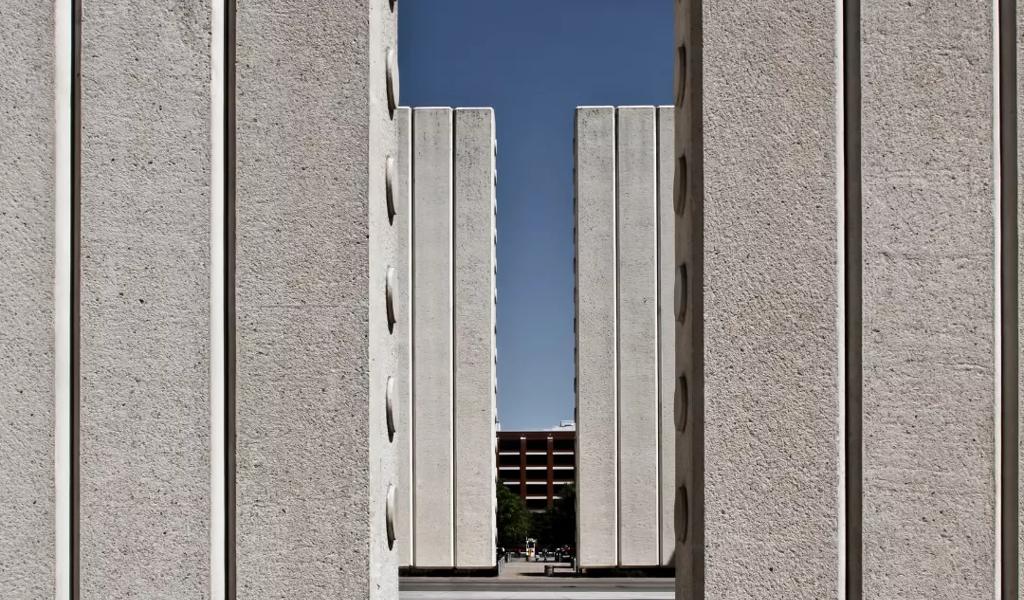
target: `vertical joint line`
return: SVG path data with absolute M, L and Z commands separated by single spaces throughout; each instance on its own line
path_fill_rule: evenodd
M 842 102 L 843 200 L 843 276 L 844 382 L 844 456 L 845 546 L 844 550 L 845 600 L 859 600 L 863 597 L 862 548 L 862 236 L 861 139 L 861 61 L 860 0 L 840 0 L 842 8 Z
M 457 268 L 456 261 L 457 250 L 456 239 L 456 204 L 457 200 L 456 181 L 456 164 L 457 112 L 452 108 L 449 112 L 450 118 L 450 153 L 449 174 L 450 195 L 449 218 L 451 269 L 449 279 L 449 285 L 452 316 L 449 331 L 451 343 L 450 370 L 452 430 L 451 463 L 451 484 L 452 512 L 451 516 L 452 532 L 451 550 L 453 567 L 457 566 L 458 513 L 457 498 L 457 439 L 458 423 L 456 389 L 457 385 L 456 378 L 457 352 L 455 331 L 458 317 L 455 293 Z
M 71 183 L 70 198 L 71 204 L 70 333 L 70 531 L 69 595 L 71 600 L 77 600 L 80 596 L 80 383 L 80 359 L 81 353 L 80 312 L 81 220 L 81 84 L 82 0 L 71 0 L 72 19 L 71 40 L 71 107 L 70 126 L 71 148 Z
M 224 548 L 225 600 L 234 600 L 237 596 L 236 541 L 237 537 L 236 506 L 236 355 L 236 179 L 237 173 L 236 130 L 236 8 L 235 0 L 224 0 L 224 72 L 223 91 L 224 113 L 223 131 L 224 171 L 223 207 L 224 305 L 224 358 L 224 501 L 225 523 Z
M 996 250 L 998 258 L 997 320 L 999 324 L 998 339 L 999 406 L 998 411 L 1000 444 L 999 453 L 999 550 L 999 598 L 1017 600 L 1019 591 L 1019 573 L 1018 569 L 1019 543 L 1018 451 L 1019 435 L 1019 363 L 1018 198 L 1017 83 L 1016 0 L 996 0 L 996 37 L 998 41 L 997 64 L 993 66 L 998 75 L 996 100 L 997 138 L 998 205 L 997 210 L 999 246 Z
M 656 515 L 659 565 L 664 564 L 663 507 L 664 498 L 662 487 L 663 474 L 662 447 L 662 408 L 665 401 L 665 391 L 662 384 L 662 357 L 663 353 L 662 340 L 662 265 L 661 254 L 662 250 L 661 207 L 664 200 L 661 196 L 661 111 L 659 106 L 654 105 L 654 142 L 655 236 L 655 333 L 656 352 L 655 369 L 656 391 L 656 469 L 657 511 Z
M 615 509 L 616 563 L 621 563 L 622 555 L 622 536 L 620 531 L 621 517 L 621 499 L 620 487 L 622 479 L 621 474 L 621 462 L 619 458 L 621 443 L 621 433 L 620 429 L 621 417 L 621 379 L 620 375 L 621 357 L 619 333 L 619 303 L 620 299 L 619 276 L 619 217 L 618 213 L 620 197 L 619 182 L 619 107 L 612 107 L 614 121 L 612 142 L 613 158 L 613 165 L 614 205 L 612 211 L 614 243 L 614 251 L 613 262 L 615 305 L 614 313 L 615 363 L 614 371 L 615 375 L 614 397 L 615 411 L 615 445 L 614 452 L 616 480 L 615 485 Z

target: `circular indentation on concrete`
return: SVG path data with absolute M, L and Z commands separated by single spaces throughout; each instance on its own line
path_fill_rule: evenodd
M 387 96 L 389 111 L 393 116 L 394 112 L 398 106 L 399 98 L 399 77 L 398 70 L 397 55 L 393 48 L 388 47 L 386 54 L 386 78 Z
M 688 298 L 688 281 L 686 265 L 685 263 L 678 268 L 674 284 L 674 297 L 675 313 L 677 321 L 681 323 L 684 322 L 687 308 Z
M 389 332 L 393 333 L 395 322 L 396 324 L 395 292 L 397 285 L 397 274 L 395 269 L 389 266 L 386 271 L 385 284 L 385 292 L 386 310 Z
M 386 159 L 385 168 L 385 177 L 386 199 L 387 211 L 389 223 L 393 224 L 394 217 L 396 213 L 395 204 L 395 188 L 394 184 L 395 172 L 395 161 L 394 157 L 389 155 Z
M 396 510 L 395 503 L 395 487 L 389 483 L 386 494 L 385 516 L 388 545 L 389 549 L 393 549 L 396 538 L 394 523 Z
M 385 397 L 386 423 L 389 441 L 393 443 L 394 435 L 396 430 L 394 408 L 395 382 L 393 376 L 388 376 L 386 383 Z
M 678 542 L 685 543 L 687 538 L 688 530 L 688 496 L 685 484 L 678 486 L 676 502 L 676 535 Z
M 674 190 L 675 200 L 674 205 L 677 215 L 683 215 L 686 207 L 687 191 L 687 163 L 685 155 L 680 155 L 677 159 L 674 174 Z
M 688 386 L 685 374 L 678 377 L 674 398 L 674 415 L 676 428 L 680 433 L 684 433 L 687 424 L 688 408 Z
M 687 73 L 686 52 L 686 48 L 685 44 L 681 44 L 678 48 L 677 80 L 676 93 L 676 106 L 682 106 L 685 97 L 686 77 Z

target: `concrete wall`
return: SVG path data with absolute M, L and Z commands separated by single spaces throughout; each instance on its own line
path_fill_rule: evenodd
M 395 376 L 398 344 L 393 321 L 405 317 L 396 287 L 405 279 L 386 199 L 388 157 L 396 154 L 394 115 L 398 97 L 395 3 L 388 0 L 309 6 L 238 5 L 236 14 L 213 2 L 117 2 L 23 6 L 5 23 L 3 100 L 3 241 L 0 364 L 5 375 L 0 406 L 0 596 L 7 598 L 121 598 L 296 597 L 397 598 L 397 555 L 392 528 L 396 446 L 388 427 L 387 378 Z M 79 11 L 75 56 L 71 55 L 70 17 Z M 71 86 L 70 65 L 81 64 L 80 86 Z
M 495 141 L 492 109 L 414 108 L 411 113 L 400 144 L 408 149 L 411 164 L 399 164 L 400 173 L 411 169 L 411 187 L 403 193 L 411 198 L 413 215 L 411 232 L 413 297 L 412 358 L 412 396 L 403 397 L 400 413 L 412 414 L 410 464 L 404 466 L 399 506 L 412 514 L 401 517 L 414 541 L 412 551 L 402 555 L 401 565 L 418 569 L 486 569 L 495 566 L 495 354 Z
M 9 3 L 0 27 L 0 44 L 4 74 L 0 81 L 0 104 L 3 108 L 0 130 L 0 254 L 0 371 L 0 498 L 0 597 L 18 599 L 54 597 L 56 548 L 54 536 L 56 494 L 54 478 L 55 448 L 55 300 L 54 296 L 56 239 L 55 138 L 55 27 L 53 4 L 26 1 Z
M 671 110 L 652 107 L 580 107 L 576 116 L 576 203 L 577 461 L 579 564 L 583 568 L 671 565 L 672 553 L 662 541 L 674 538 L 674 523 L 663 518 L 674 497 L 663 498 L 664 489 L 674 489 L 673 463 L 663 464 L 661 443 L 672 438 L 674 412 L 670 389 L 664 390 L 661 369 L 670 356 L 663 356 L 661 299 L 673 291 L 674 277 L 663 277 L 661 242 L 672 234 L 672 220 L 662 222 L 663 205 L 672 206 L 672 198 L 660 181 L 671 178 L 672 160 L 662 160 L 659 153 L 673 145 L 659 136 L 671 130 L 661 127 L 659 115 Z
M 1019 165 L 995 164 L 1002 150 L 993 143 L 1019 134 L 1000 120 L 993 94 L 1013 81 L 995 77 L 994 6 L 991 2 L 896 4 L 870 1 L 846 15 L 831 5 L 807 2 L 738 6 L 683 1 L 677 8 L 676 126 L 680 153 L 675 188 L 681 210 L 677 257 L 686 266 L 689 297 L 699 303 L 700 326 L 684 327 L 678 340 L 680 374 L 688 380 L 690 419 L 678 441 L 677 468 L 686 491 L 676 513 L 689 530 L 680 536 L 678 594 L 690 598 L 911 598 L 1016 597 L 1014 543 L 1001 550 L 999 538 L 1018 534 L 1003 521 L 1015 521 L 1018 448 L 1001 420 L 1016 413 L 1019 369 L 1005 360 L 1006 351 L 1019 355 L 1017 322 L 1006 327 L 1006 310 L 1018 311 L 1019 294 L 1006 274 L 1020 265 L 1000 258 L 1019 251 L 1016 222 L 1003 223 L 999 205 L 1018 202 L 1014 181 L 997 192 L 1000 173 Z

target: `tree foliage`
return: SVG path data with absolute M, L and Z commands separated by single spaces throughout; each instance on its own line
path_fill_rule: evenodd
M 498 481 L 496 485 L 496 499 L 497 541 L 498 545 L 504 547 L 516 547 L 524 545 L 531 528 L 531 515 L 521 497 L 512 493 L 504 484 Z
M 534 515 L 531 536 L 537 539 L 538 548 L 553 548 L 565 546 L 574 547 L 576 534 L 576 492 L 573 484 L 569 484 L 560 489 L 558 494 L 560 498 L 554 501 L 553 505 L 543 513 Z

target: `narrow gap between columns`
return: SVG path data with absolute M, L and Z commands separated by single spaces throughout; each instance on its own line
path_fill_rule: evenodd
M 620 386 L 620 375 L 621 355 L 619 341 L 619 301 L 620 297 L 618 260 L 619 254 L 619 226 L 618 209 L 620 193 L 619 186 L 619 150 L 618 146 L 619 132 L 619 107 L 612 107 L 614 123 L 612 140 L 613 160 L 614 194 L 612 211 L 614 244 L 613 272 L 615 300 L 614 321 L 615 365 L 614 369 L 615 377 L 615 443 L 614 450 L 616 479 L 615 484 L 615 514 L 616 564 L 621 564 L 622 557 L 621 540 L 622 536 L 618 533 L 621 520 L 620 486 L 622 480 L 621 473 L 621 462 L 619 458 L 619 451 L 621 447 L 621 436 L 619 426 L 621 421 L 620 408 L 621 391 Z
M 998 164 L 999 274 L 999 316 L 999 409 L 1001 449 L 1000 477 L 999 594 L 1003 600 L 1017 599 L 1019 590 L 1018 555 L 1019 512 L 1018 483 L 1019 402 L 1018 373 L 1019 366 L 1018 227 L 1017 87 L 1016 4 L 1015 0 L 997 0 L 998 76 L 997 116 Z
M 80 596 L 80 375 L 80 281 L 81 247 L 81 64 L 82 0 L 71 0 L 72 19 L 71 42 L 71 119 L 70 126 L 71 148 L 71 208 L 70 331 L 70 538 L 70 600 L 77 600 Z
M 664 334 L 662 330 L 662 278 L 661 205 L 666 200 L 661 197 L 661 109 L 656 104 L 654 108 L 655 166 L 654 172 L 655 198 L 655 269 L 656 279 L 655 292 L 656 356 L 655 361 L 656 401 L 656 453 L 657 465 L 656 469 L 658 554 L 659 565 L 664 565 L 663 514 L 663 493 L 662 488 L 663 472 L 662 449 L 662 407 L 665 400 L 665 391 L 662 382 L 662 340 Z
M 452 557 L 452 566 L 457 568 L 458 534 L 457 463 L 458 407 L 456 395 L 457 359 L 457 338 L 455 334 L 458 319 L 456 298 L 455 298 L 457 266 L 456 221 L 456 204 L 458 200 L 456 187 L 457 139 L 457 108 L 450 109 L 450 152 L 449 181 L 451 197 L 449 219 L 450 217 L 451 265 L 449 280 L 452 315 L 449 332 L 451 343 L 451 392 L 452 438 L 451 455 L 452 539 L 451 547 Z
M 224 417 L 223 438 L 224 466 L 224 554 L 225 600 L 235 600 L 237 594 L 236 547 L 236 304 L 236 106 L 235 98 L 236 84 L 236 6 L 234 0 L 224 0 L 223 99 L 224 114 L 223 131 L 224 172 L 223 185 L 224 220 L 223 224 L 224 288 L 223 323 L 224 347 Z
M 863 596 L 862 549 L 862 380 L 862 225 L 861 118 L 861 33 L 860 26 L 861 0 L 842 0 L 842 14 L 843 155 L 844 161 L 843 184 L 843 237 L 844 341 L 844 374 L 845 482 L 845 600 L 860 600 Z

